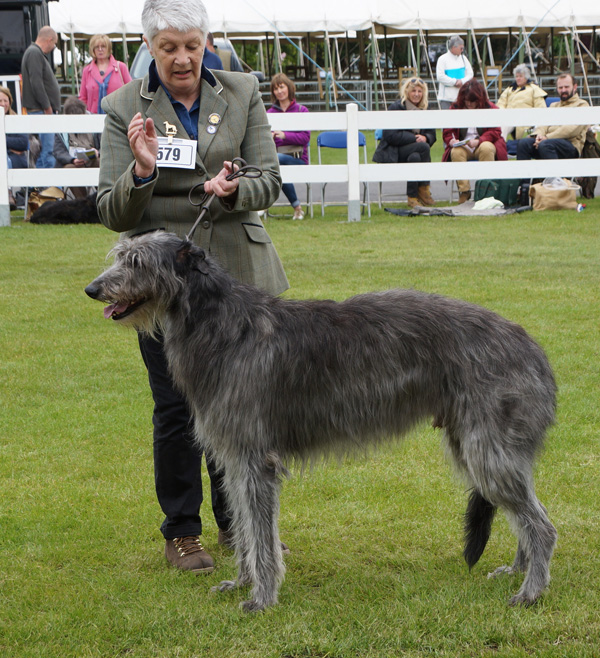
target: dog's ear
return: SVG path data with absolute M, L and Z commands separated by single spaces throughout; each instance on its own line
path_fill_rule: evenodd
M 206 261 L 206 252 L 201 248 L 197 247 L 187 240 L 177 252 L 175 261 L 177 266 L 197 270 L 206 275 L 210 272 Z

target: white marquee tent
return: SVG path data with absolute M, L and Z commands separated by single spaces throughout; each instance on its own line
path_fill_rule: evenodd
M 450 32 L 470 29 L 487 30 L 514 28 L 554 28 L 592 27 L 600 23 L 600 10 L 594 0 L 504 0 L 500 3 L 484 3 L 479 0 L 422 0 L 418 3 L 407 0 L 305 0 L 299 2 L 286 2 L 282 0 L 231 0 L 224 2 L 206 1 L 212 31 L 217 34 L 243 34 L 281 31 L 287 34 L 313 32 L 340 32 L 369 29 L 376 25 L 406 32 L 424 30 Z M 60 0 L 49 3 L 51 23 L 56 30 L 64 34 L 141 34 L 140 18 L 143 0 Z

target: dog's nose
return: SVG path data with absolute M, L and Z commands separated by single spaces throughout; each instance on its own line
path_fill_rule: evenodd
M 85 293 L 90 297 L 93 299 L 97 299 L 99 295 L 100 291 L 100 286 L 99 286 L 93 282 L 92 281 L 85 289 Z

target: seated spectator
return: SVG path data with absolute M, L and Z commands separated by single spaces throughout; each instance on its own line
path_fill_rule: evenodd
M 408 163 L 431 162 L 430 149 L 436 140 L 436 129 L 395 129 L 393 130 L 383 130 L 382 137 L 373 156 L 373 161 L 377 163 Z M 406 80 L 401 89 L 400 98 L 390 105 L 389 110 L 426 110 L 428 106 L 428 89 L 426 83 L 419 78 L 411 78 Z M 408 181 L 407 186 L 408 205 L 412 207 L 419 206 L 433 206 L 435 202 L 431 195 L 429 181 Z
M 15 168 L 28 168 L 28 159 L 29 139 L 27 134 L 6 134 L 7 162 L 8 169 Z M 0 105 L 4 110 L 4 114 L 14 115 L 16 114 L 12 108 L 13 98 L 10 90 L 6 87 L 0 85 Z M 11 211 L 16 209 L 16 203 L 11 189 L 9 189 L 9 202 Z
M 489 161 L 498 160 L 507 160 L 506 143 L 502 136 L 500 127 L 482 128 L 447 128 L 443 130 L 443 138 L 445 145 L 445 150 L 442 161 L 465 162 L 469 160 Z M 459 91 L 457 101 L 451 105 L 450 109 L 498 109 L 496 105 L 489 100 L 485 88 L 475 78 L 462 85 Z M 457 183 L 460 194 L 459 203 L 463 203 L 471 199 L 470 183 L 466 180 L 458 180 Z
M 310 139 L 310 131 L 283 131 L 277 130 L 272 132 L 277 150 L 280 165 L 303 165 L 308 164 L 308 146 Z M 272 78 L 270 87 L 272 104 L 267 113 L 299 113 L 309 112 L 306 107 L 297 103 L 295 99 L 295 83 L 282 73 L 278 73 Z M 293 220 L 304 220 L 304 213 L 292 183 L 284 183 L 281 188 L 294 210 Z
M 536 128 L 532 137 L 520 139 L 517 149 L 517 160 L 544 159 L 562 159 L 579 158 L 584 145 L 588 125 L 556 125 L 554 126 L 541 126 Z M 571 73 L 563 73 L 558 76 L 556 86 L 561 101 L 550 104 L 551 108 L 589 107 L 589 103 L 577 95 L 577 85 Z
M 65 168 L 99 167 L 100 133 L 85 133 L 81 134 L 69 133 L 56 133 L 53 154 L 56 161 L 56 167 Z M 84 102 L 75 97 L 70 97 L 64 103 L 64 114 L 71 115 L 83 115 L 87 113 L 86 106 Z M 70 190 L 75 198 L 85 198 L 88 190 L 84 187 L 71 187 Z M 83 149 L 94 152 L 86 158 L 77 157 L 76 149 Z
M 473 72 L 471 64 L 464 54 L 464 40 L 458 35 L 453 35 L 449 37 L 447 44 L 448 51 L 437 59 L 436 68 L 436 78 L 439 84 L 438 93 L 438 101 L 441 109 L 448 109 L 452 103 L 456 101 L 459 90 L 463 84 L 473 78 Z
M 531 74 L 529 69 L 525 64 L 520 64 L 512 71 L 515 79 L 513 84 L 505 89 L 498 100 L 498 108 L 503 109 L 538 108 L 546 108 L 545 98 L 548 94 L 530 80 Z M 515 139 L 520 139 L 526 135 L 528 128 L 523 126 L 507 126 L 502 128 L 502 135 L 505 140 L 514 132 Z
M 115 59 L 112 53 L 112 44 L 109 37 L 104 34 L 96 34 L 91 37 L 89 44 L 89 50 L 93 61 L 83 68 L 79 97 L 86 105 L 87 109 L 90 113 L 103 114 L 101 107 L 101 102 L 103 98 L 132 80 L 126 64 Z

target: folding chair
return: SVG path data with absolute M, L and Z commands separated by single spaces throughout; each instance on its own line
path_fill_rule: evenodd
M 328 131 L 320 134 L 317 139 L 318 155 L 318 159 L 319 165 L 322 164 L 321 155 L 321 148 L 347 149 L 347 131 Z M 371 217 L 370 198 L 368 184 L 363 182 L 364 190 L 363 200 L 361 204 L 363 212 L 366 205 L 369 218 Z M 324 216 L 324 210 L 326 205 L 330 206 L 337 205 L 348 205 L 342 202 L 333 202 L 325 203 L 325 189 L 327 182 L 321 185 L 321 204 L 322 216 Z M 366 136 L 361 132 L 358 133 L 359 140 L 358 145 L 363 148 L 364 163 L 367 164 Z
M 291 155 L 299 159 L 302 157 L 303 150 L 303 146 L 300 145 L 296 146 L 290 146 L 281 147 L 283 148 L 278 152 L 283 152 Z M 310 217 L 313 218 L 314 214 L 312 192 L 312 183 L 305 183 L 306 187 L 306 204 L 307 208 L 310 212 Z M 291 207 L 286 198 L 284 203 L 276 203 L 271 206 L 271 208 L 278 207 Z M 282 218 L 288 216 L 283 214 L 274 214 L 270 212 L 270 209 L 266 209 L 266 213 L 268 217 L 277 217 Z M 311 165 L 310 143 L 307 149 L 308 161 L 308 165 Z

